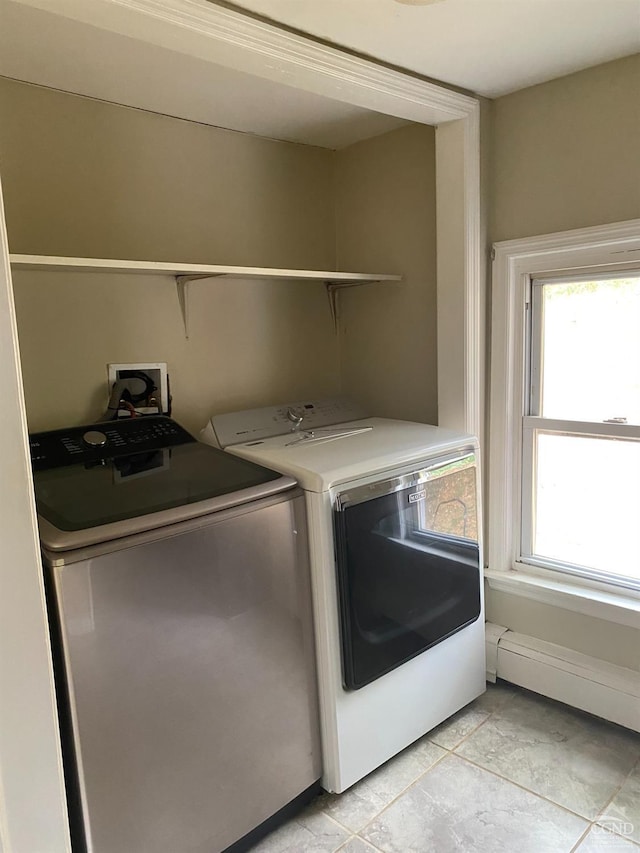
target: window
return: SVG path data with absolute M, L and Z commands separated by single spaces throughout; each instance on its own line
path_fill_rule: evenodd
M 640 591 L 640 338 L 640 220 L 624 224 L 496 244 L 493 289 L 490 446 L 489 465 L 489 570 L 506 569 L 576 582 Z
M 640 551 L 634 534 L 640 518 L 640 303 L 640 272 L 634 275 L 625 274 L 533 280 L 528 287 L 527 365 L 525 411 L 523 418 L 521 556 L 527 562 L 603 580 L 640 585 Z

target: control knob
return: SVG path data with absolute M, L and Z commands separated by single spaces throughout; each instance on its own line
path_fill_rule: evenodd
M 287 416 L 288 420 L 292 422 L 293 425 L 292 430 L 295 431 L 299 429 L 302 422 L 304 418 L 304 413 L 297 410 L 293 408 L 287 408 Z
M 97 448 L 105 446 L 108 440 L 106 435 L 102 432 L 95 430 L 91 430 L 84 433 L 83 438 L 84 443 L 91 447 Z

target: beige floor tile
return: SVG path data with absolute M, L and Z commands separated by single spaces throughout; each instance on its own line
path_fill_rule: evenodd
M 598 826 L 594 826 L 581 844 L 576 848 L 576 853 L 639 853 L 640 848 L 629 840 L 608 831 Z
M 349 837 L 349 833 L 317 809 L 317 804 L 313 803 L 299 815 L 274 831 L 251 849 L 251 853 L 309 853 L 335 853 Z
M 423 738 L 365 778 L 343 794 L 337 795 L 326 795 L 323 799 L 323 810 L 352 831 L 357 832 L 363 827 L 397 796 L 446 753 L 443 749 Z
M 358 836 L 353 836 L 344 846 L 339 849 L 338 853 L 378 853 L 377 849 Z
M 500 709 L 513 700 L 522 690 L 513 685 L 503 681 L 498 681 L 494 684 L 487 681 L 487 690 L 473 702 L 472 706 L 479 710 L 485 711 L 491 713 Z
M 521 693 L 494 714 L 456 749 L 456 753 L 590 819 L 595 819 L 628 774 L 640 756 L 640 736 L 533 694 Z
M 476 708 L 475 703 L 471 704 L 429 733 L 428 737 L 434 743 L 448 750 L 454 749 L 464 738 L 470 734 L 489 718 L 490 713 Z
M 452 750 L 466 737 L 482 724 L 493 712 L 502 708 L 517 695 L 518 689 L 503 682 L 499 682 L 495 684 L 487 683 L 486 692 L 428 734 L 429 740 L 446 749 Z
M 609 805 L 603 810 L 603 814 L 599 816 L 598 823 L 624 835 L 640 845 L 640 764 L 638 764 Z
M 415 783 L 360 833 L 385 853 L 521 853 L 569 853 L 587 827 L 586 821 L 454 755 L 449 755 Z

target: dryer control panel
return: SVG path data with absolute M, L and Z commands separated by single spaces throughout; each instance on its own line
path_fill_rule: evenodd
M 217 415 L 213 417 L 205 430 L 207 441 L 221 448 L 225 448 L 236 444 L 262 440 L 300 430 L 307 430 L 365 418 L 369 415 L 359 406 L 346 398 L 330 398 L 321 400 L 302 400 L 274 406 Z
M 155 450 L 196 441 L 189 433 L 169 417 L 149 416 L 126 420 L 112 421 L 33 434 L 29 435 L 32 466 L 34 470 L 43 470 L 81 463 L 91 463 L 124 455 Z

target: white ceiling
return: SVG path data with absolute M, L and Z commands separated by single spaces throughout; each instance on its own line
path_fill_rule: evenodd
M 311 35 L 442 82 L 457 86 L 488 97 L 495 97 L 640 51 L 640 0 L 233 0 L 235 5 Z

